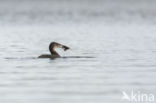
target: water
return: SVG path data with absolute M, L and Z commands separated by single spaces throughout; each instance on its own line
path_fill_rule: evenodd
M 34 0 L 31 1 L 27 0 L 1 0 L 0 3 L 0 60 L 0 102 L 5 103 L 74 103 L 72 102 L 79 103 L 124 103 L 129 101 L 122 100 L 122 91 L 131 92 L 131 90 L 140 91 L 143 93 L 151 93 L 156 95 L 156 82 L 154 78 L 156 77 L 156 28 L 155 30 L 156 22 L 155 16 L 156 16 L 155 0 L 146 1 L 146 0 L 95 0 Z M 42 54 L 49 53 L 48 46 L 51 41 L 55 41 L 69 46 L 71 49 L 65 52 L 60 49 L 56 50 L 63 56 L 90 56 L 94 58 L 59 58 L 54 60 L 46 59 L 38 59 L 37 57 Z

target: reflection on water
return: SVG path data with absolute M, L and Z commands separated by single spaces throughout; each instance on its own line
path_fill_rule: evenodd
M 121 0 L 114 1 L 110 0 L 100 0 L 94 1 L 87 0 L 83 1 L 73 0 L 47 0 L 36 0 L 30 1 L 24 0 L 6 1 L 2 0 L 0 3 L 0 37 L 0 56 L 1 54 L 0 63 L 0 103 L 53 103 L 51 102 L 59 103 L 101 103 L 105 102 L 110 103 L 125 103 L 121 99 L 122 95 L 122 91 L 129 92 L 132 90 L 156 94 L 156 83 L 154 79 L 156 72 L 156 48 L 155 9 L 154 0 L 147 1 L 143 0 L 134 1 L 129 0 L 125 1 Z M 48 44 L 53 41 L 68 45 L 71 49 L 65 53 L 61 49 L 56 50 L 61 54 L 62 58 L 57 58 L 53 60 L 49 59 L 38 59 L 37 57 L 43 53 L 49 53 Z

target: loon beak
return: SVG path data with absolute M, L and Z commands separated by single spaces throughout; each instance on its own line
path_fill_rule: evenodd
M 69 49 L 70 49 L 70 48 L 64 45 L 62 47 L 64 50 L 65 51 Z

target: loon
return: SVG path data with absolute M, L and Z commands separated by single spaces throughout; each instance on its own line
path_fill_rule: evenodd
M 47 54 L 41 55 L 37 58 L 52 58 L 50 59 L 60 58 L 61 57 L 55 50 L 55 48 L 61 48 L 65 51 L 69 49 L 70 48 L 66 46 L 58 43 L 56 42 L 51 42 L 49 46 L 49 50 L 51 54 Z

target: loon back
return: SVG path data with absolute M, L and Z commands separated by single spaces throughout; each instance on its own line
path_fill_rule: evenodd
M 56 55 L 52 55 L 45 54 L 41 55 L 37 58 L 49 58 L 54 59 L 55 58 L 59 58 L 61 56 Z

